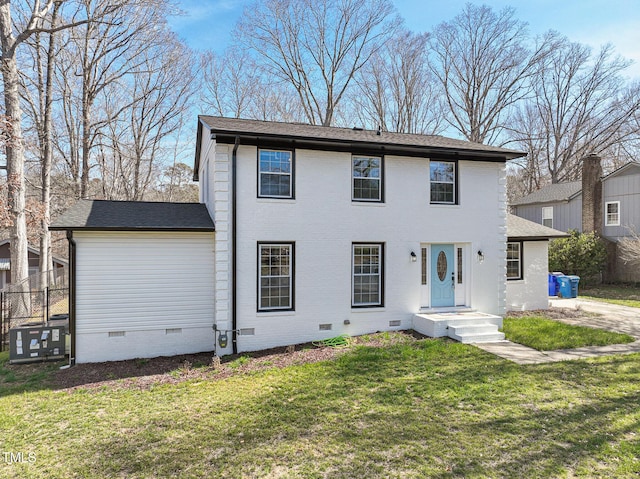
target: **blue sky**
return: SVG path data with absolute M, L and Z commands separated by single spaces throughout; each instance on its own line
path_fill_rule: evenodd
M 493 0 L 481 2 L 471 2 L 489 5 L 497 11 L 509 5 L 516 9 L 516 16 L 521 20 L 527 22 L 532 33 L 539 34 L 551 29 L 557 30 L 572 40 L 588 44 L 596 48 L 605 43 L 613 43 L 618 53 L 635 62 L 628 72 L 631 76 L 640 78 L 640 0 Z M 211 49 L 221 53 L 229 42 L 234 25 L 245 7 L 252 4 L 254 0 L 178 0 L 184 14 L 171 20 L 172 28 L 194 48 L 200 50 Z M 430 31 L 434 25 L 450 19 L 460 12 L 467 0 L 394 0 L 395 6 L 408 27 L 414 31 Z

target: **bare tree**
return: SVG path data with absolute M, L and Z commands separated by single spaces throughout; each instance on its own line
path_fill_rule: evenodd
M 640 234 L 632 227 L 628 227 L 629 235 L 621 240 L 617 243 L 619 257 L 624 263 L 628 263 L 632 266 L 640 266 Z
M 414 34 L 407 31 L 403 31 L 387 42 L 355 76 L 355 85 L 350 95 L 356 111 L 364 125 L 374 128 L 380 127 L 386 131 L 427 134 L 439 134 L 445 127 L 445 112 L 443 96 L 437 86 L 429 67 L 427 48 L 428 36 L 424 34 Z
M 252 118 L 252 104 L 256 96 L 261 90 L 260 86 L 261 78 L 254 63 L 247 50 L 232 47 L 221 56 L 210 51 L 205 53 L 201 60 L 204 73 L 204 93 L 201 98 L 204 104 L 211 108 L 211 114 L 236 118 Z
M 442 23 L 435 28 L 430 44 L 433 55 L 433 70 L 444 90 L 450 114 L 449 123 L 467 139 L 476 142 L 493 144 L 498 140 L 511 107 L 528 95 L 527 80 L 533 69 L 549 51 L 549 43 L 546 39 L 538 43 L 533 49 L 529 49 L 526 23 L 518 21 L 514 15 L 514 9 L 508 7 L 496 14 L 490 7 L 466 4 L 462 12 L 451 21 Z
M 100 172 L 103 180 L 104 196 L 108 198 L 118 198 L 130 200 L 142 200 L 161 165 L 156 165 L 159 156 L 169 149 L 168 139 L 177 132 L 181 125 L 181 117 L 188 110 L 194 91 L 193 54 L 170 32 L 157 29 L 156 39 L 163 39 L 152 47 L 146 46 L 140 55 L 142 59 L 139 69 L 123 78 L 106 94 L 102 104 L 109 120 L 101 134 L 100 153 Z M 106 157 L 112 160 L 107 164 Z
M 591 153 L 603 154 L 637 134 L 637 125 L 633 126 L 632 122 L 640 104 L 640 89 L 636 86 L 626 88 L 621 73 L 630 63 L 613 54 L 613 46 L 604 46 L 594 57 L 590 47 L 561 38 L 556 40 L 553 52 L 538 64 L 531 79 L 535 94 L 514 118 L 510 136 L 520 147 L 526 147 L 530 156 L 529 173 L 535 177 L 548 177 L 554 183 L 578 179 L 580 174 L 580 159 Z
M 107 116 L 101 116 L 95 107 L 96 99 L 102 94 L 104 89 L 117 82 L 125 76 L 139 69 L 145 60 L 141 54 L 145 43 L 154 44 L 155 34 L 154 28 L 162 23 L 168 7 L 167 3 L 160 0 L 83 0 L 84 26 L 74 29 L 67 60 L 78 73 L 82 80 L 80 92 L 71 92 L 71 99 L 78 102 L 82 120 L 80 146 L 81 150 L 80 165 L 73 168 L 79 171 L 78 195 L 83 198 L 88 196 L 89 176 L 91 165 L 91 153 L 99 134 L 99 129 L 107 124 Z
M 38 230 L 39 238 L 39 252 L 40 286 L 47 287 L 53 269 L 51 235 L 49 228 L 51 216 L 51 174 L 53 151 L 52 137 L 53 123 L 53 81 L 55 58 L 57 52 L 56 39 L 58 32 L 53 31 L 57 25 L 59 13 L 62 6 L 61 2 L 56 2 L 53 7 L 51 16 L 47 20 L 52 33 L 37 32 L 27 41 L 32 57 L 32 68 L 36 75 L 22 73 L 21 78 L 23 86 L 21 92 L 28 106 L 28 112 L 35 125 L 40 161 L 40 204 L 41 216 Z
M 240 43 L 250 48 L 258 54 L 257 60 L 263 63 L 267 72 L 275 78 L 289 83 L 295 90 L 308 122 L 312 124 L 331 125 L 337 108 L 344 96 L 354 76 L 384 44 L 398 28 L 399 20 L 393 14 L 393 6 L 389 0 L 266 0 L 247 8 L 237 27 L 237 37 Z
M 10 0 L 0 1 L 0 36 L 1 60 L 5 113 L 10 120 L 14 140 L 11 145 L 7 146 L 8 202 L 11 209 L 12 225 L 10 230 L 11 246 L 12 282 L 20 282 L 28 276 L 26 213 L 26 198 L 24 174 L 25 156 L 22 122 L 22 108 L 20 102 L 20 84 L 17 63 L 18 48 L 29 38 L 37 32 L 53 33 L 78 24 L 71 15 L 70 20 L 54 26 L 47 26 L 46 18 L 50 13 L 55 4 L 67 5 L 73 3 L 62 0 L 53 0 L 25 2 L 14 2 Z

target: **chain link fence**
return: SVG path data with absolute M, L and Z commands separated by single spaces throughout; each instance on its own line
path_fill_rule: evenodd
M 52 316 L 69 315 L 69 298 L 68 267 L 56 269 L 48 272 L 48 286 L 41 287 L 42 275 L 39 273 L 32 275 L 21 283 L 11 284 L 0 292 L 0 352 L 8 349 L 9 329 L 28 324 L 46 324 Z

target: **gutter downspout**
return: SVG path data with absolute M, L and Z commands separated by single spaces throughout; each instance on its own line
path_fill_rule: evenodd
M 70 366 L 75 364 L 76 331 L 76 243 L 73 237 L 73 231 L 68 229 L 66 234 L 69 244 L 69 323 L 70 345 L 69 364 Z
M 237 355 L 237 300 L 236 295 L 237 287 L 237 230 L 236 226 L 237 212 L 237 190 L 236 186 L 237 182 L 237 152 L 240 142 L 240 138 L 236 134 L 234 147 L 232 153 L 231 178 L 232 188 L 231 209 L 232 207 L 231 222 L 231 251 L 232 255 L 231 274 L 232 315 L 232 353 Z

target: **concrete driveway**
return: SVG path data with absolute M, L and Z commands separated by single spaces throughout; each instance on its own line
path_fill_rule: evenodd
M 552 299 L 550 302 L 551 306 L 566 308 L 577 309 L 591 313 L 596 313 L 601 316 L 594 317 L 586 316 L 584 318 L 570 319 L 563 319 L 562 321 L 570 324 L 574 324 L 586 326 L 618 332 L 625 333 L 640 339 L 640 309 L 624 306 L 578 298 L 569 298 L 565 299 Z
M 592 346 L 566 350 L 546 351 L 540 351 L 508 341 L 479 344 L 475 345 L 486 351 L 519 364 L 535 364 L 580 359 L 618 354 L 627 354 L 640 352 L 640 309 L 577 298 L 570 298 L 566 299 L 554 299 L 550 301 L 551 306 L 565 308 L 578 309 L 587 313 L 595 313 L 601 316 L 592 316 L 586 313 L 584 317 L 571 319 L 567 318 L 560 320 L 566 323 L 591 327 L 628 334 L 636 338 L 635 342 L 624 344 L 604 346 Z

